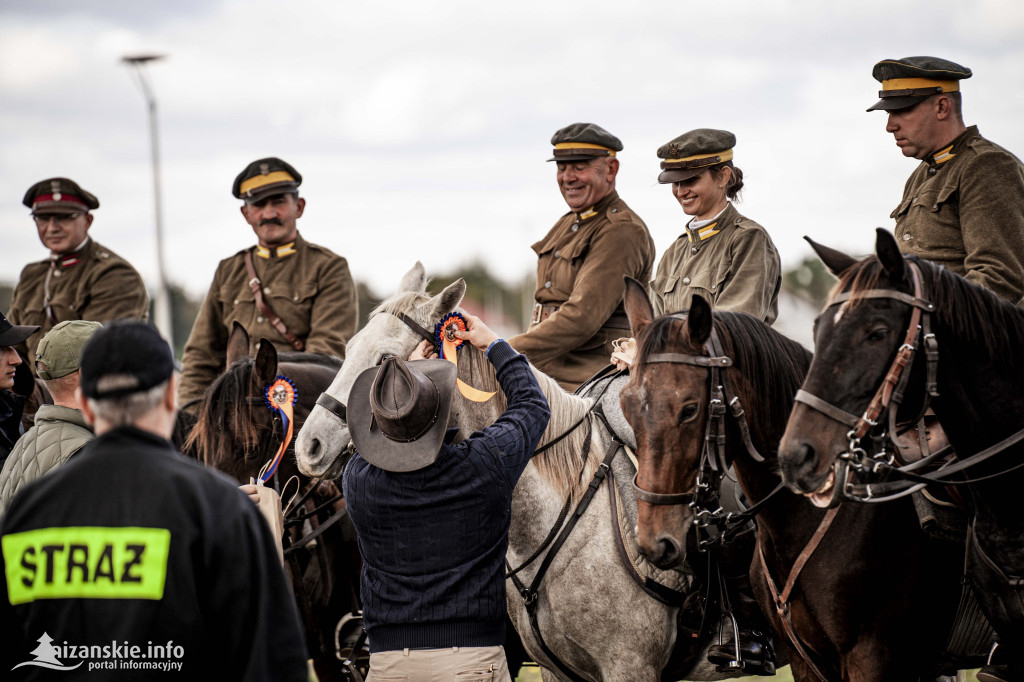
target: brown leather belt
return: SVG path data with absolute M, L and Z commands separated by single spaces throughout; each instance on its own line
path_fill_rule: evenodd
M 244 255 L 245 267 L 250 278 L 248 284 L 253 293 L 257 308 L 297 351 L 304 351 L 304 342 L 289 331 L 281 319 L 264 300 L 262 290 L 262 283 L 255 273 L 251 251 L 247 250 Z
M 531 324 L 538 324 L 548 318 L 553 313 L 560 309 L 561 305 L 548 305 L 535 302 L 533 309 L 533 313 L 531 319 Z M 617 313 L 611 316 L 601 327 L 605 328 L 632 330 L 628 318 L 625 314 Z

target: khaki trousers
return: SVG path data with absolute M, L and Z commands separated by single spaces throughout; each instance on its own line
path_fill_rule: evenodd
M 458 647 L 442 649 L 407 649 L 373 653 L 370 657 L 370 668 L 366 682 L 511 682 L 503 646 L 487 647 Z

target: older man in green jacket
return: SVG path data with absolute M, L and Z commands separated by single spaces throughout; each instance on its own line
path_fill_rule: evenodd
M 0 516 L 4 512 L 17 491 L 23 485 L 62 465 L 94 436 L 81 411 L 77 409 L 76 390 L 79 386 L 79 358 L 86 342 L 102 324 L 90 321 L 66 321 L 58 324 L 39 341 L 35 363 L 36 373 L 44 381 L 54 400 L 54 405 L 41 405 L 35 416 L 35 425 L 18 440 L 0 471 Z

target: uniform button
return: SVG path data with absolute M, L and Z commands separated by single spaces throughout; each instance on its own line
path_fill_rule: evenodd
M 578 230 L 579 226 L 579 224 L 577 223 L 573 225 L 571 229 L 572 232 L 576 232 Z
M 911 234 L 907 233 L 902 236 L 904 241 L 910 241 L 912 237 L 911 238 Z
M 270 287 L 264 287 L 263 292 L 265 295 L 269 295 L 271 294 L 271 290 Z
M 56 277 L 61 277 L 63 273 L 59 270 L 55 270 L 53 273 L 53 276 Z
M 544 285 L 545 290 L 550 288 L 552 284 L 551 281 L 547 281 Z
M 616 208 L 614 208 L 610 210 L 613 213 L 617 213 L 618 209 Z
M 691 253 L 693 254 L 697 254 L 699 250 L 698 247 L 694 246 L 692 247 L 691 248 Z
M 239 304 L 239 300 L 234 298 L 233 305 L 237 305 Z
M 932 167 L 928 169 L 928 174 L 929 176 L 933 176 L 936 174 L 937 170 L 936 168 Z
M 690 279 L 689 277 L 684 277 L 683 281 L 682 279 L 683 284 L 688 285 L 689 285 L 691 280 Z
M 265 319 L 262 315 L 257 317 L 257 322 L 261 323 L 265 321 Z
M 293 301 L 299 301 L 299 295 L 297 294 L 293 296 Z
M 934 204 L 932 207 L 932 210 L 938 210 L 938 204 Z
M 559 257 L 560 252 L 559 250 L 555 250 L 553 255 L 555 256 L 553 257 Z

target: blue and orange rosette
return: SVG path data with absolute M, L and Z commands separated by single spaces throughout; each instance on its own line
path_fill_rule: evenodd
M 440 321 L 434 326 L 435 345 L 439 350 L 440 357 L 451 362 L 457 366 L 458 350 L 464 345 L 465 341 L 456 337 L 454 332 L 461 331 L 467 331 L 467 323 L 462 314 L 457 312 L 451 312 L 442 317 Z M 456 379 L 456 384 L 463 396 L 469 400 L 476 402 L 485 402 L 494 396 L 496 392 L 485 392 L 468 385 L 460 379 Z
M 293 437 L 294 421 L 294 406 L 297 402 L 298 392 L 292 380 L 285 376 L 278 375 L 275 380 L 264 387 L 263 394 L 265 403 L 269 409 L 280 414 L 282 422 L 283 437 L 282 442 L 277 452 L 267 468 L 260 476 L 260 482 L 265 483 L 273 476 L 284 455 Z

